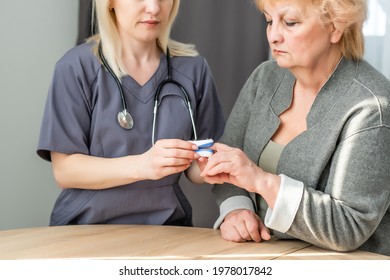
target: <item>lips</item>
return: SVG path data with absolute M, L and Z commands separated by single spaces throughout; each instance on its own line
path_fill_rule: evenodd
M 281 50 L 275 49 L 272 51 L 277 54 L 282 54 L 287 52 Z
M 155 25 L 159 23 L 159 21 L 155 20 L 146 20 L 144 21 L 141 22 L 147 24 Z

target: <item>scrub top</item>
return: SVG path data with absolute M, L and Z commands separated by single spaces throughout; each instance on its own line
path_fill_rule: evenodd
M 85 43 L 71 49 L 57 62 L 46 102 L 37 151 L 41 158 L 50 161 L 50 151 L 68 154 L 82 154 L 107 158 L 112 158 L 143 153 L 151 148 L 154 96 L 159 83 L 166 78 L 168 73 L 165 55 L 161 55 L 160 65 L 155 73 L 147 83 L 142 86 L 129 76 L 122 77 L 122 85 L 128 111 L 134 119 L 134 127 L 130 130 L 123 129 L 117 122 L 117 114 L 122 108 L 119 91 L 114 79 L 99 62 L 97 58 L 92 52 L 93 43 Z M 148 180 L 103 190 L 63 189 L 56 201 L 51 216 L 50 225 L 119 223 L 120 224 L 151 224 L 192 225 L 192 207 L 178 184 L 181 173 L 177 173 L 158 180 Z M 183 85 L 189 96 L 194 116 L 198 139 L 212 138 L 217 141 L 223 133 L 225 122 L 211 72 L 205 59 L 200 56 L 195 57 L 171 57 L 172 78 Z M 193 140 L 193 131 L 190 117 L 181 90 L 176 85 L 165 85 L 160 95 L 155 136 L 156 140 L 164 138 L 177 138 L 185 140 Z

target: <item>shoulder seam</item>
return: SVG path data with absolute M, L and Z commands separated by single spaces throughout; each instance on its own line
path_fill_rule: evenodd
M 377 129 L 385 128 L 386 129 L 390 129 L 390 126 L 389 125 L 385 125 L 381 124 L 382 125 L 373 126 L 369 127 L 356 131 L 353 133 L 345 137 L 341 142 L 343 142 L 352 137 L 356 135 L 370 130 Z
M 382 108 L 380 102 L 378 98 L 374 93 L 372 90 L 355 78 L 353 78 L 353 82 L 354 81 L 359 84 L 359 85 L 363 87 L 372 95 L 376 102 L 378 107 L 380 118 L 380 125 L 384 125 L 383 122 L 383 117 Z

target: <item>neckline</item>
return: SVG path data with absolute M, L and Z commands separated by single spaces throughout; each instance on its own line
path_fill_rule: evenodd
M 153 98 L 155 92 L 160 82 L 166 77 L 168 72 L 167 69 L 167 65 L 164 52 L 160 54 L 160 62 L 155 72 L 145 84 L 141 85 L 134 79 L 129 75 L 124 76 L 122 79 L 122 86 L 127 90 L 125 91 L 130 92 L 134 95 L 141 101 L 146 102 L 152 98 Z
M 280 148 L 283 149 L 285 148 L 287 144 L 285 145 L 277 143 L 271 139 L 269 140 L 269 144 L 271 144 L 272 145 Z

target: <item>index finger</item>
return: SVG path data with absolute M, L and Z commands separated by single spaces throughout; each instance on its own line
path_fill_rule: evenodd
M 209 157 L 209 158 L 203 170 L 200 175 L 204 177 L 205 176 L 206 176 L 209 171 L 210 170 L 214 168 L 214 167 L 218 165 L 222 162 L 221 158 L 221 154 L 216 153 Z

